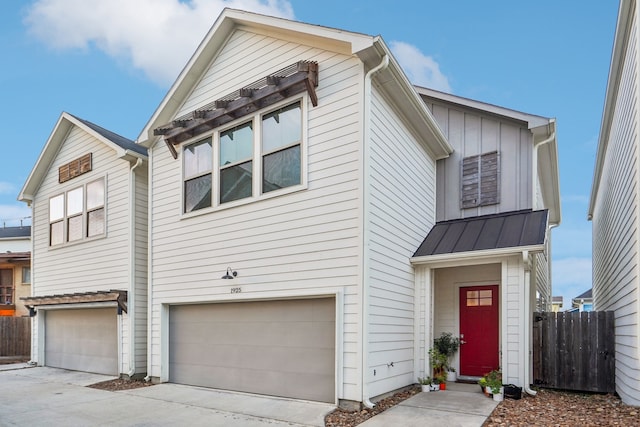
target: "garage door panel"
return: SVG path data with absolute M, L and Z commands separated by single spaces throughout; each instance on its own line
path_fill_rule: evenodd
M 118 371 L 117 366 L 118 357 L 117 352 L 117 313 L 115 308 L 54 310 L 48 311 L 45 316 L 45 365 L 53 367 L 112 375 L 117 375 Z
M 170 346 L 169 355 L 169 379 L 173 382 L 247 392 L 330 402 L 335 401 L 335 299 L 331 298 L 316 299 L 174 306 L 170 308 L 169 333 Z

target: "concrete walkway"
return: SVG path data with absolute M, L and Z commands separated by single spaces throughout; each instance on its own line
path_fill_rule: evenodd
M 427 425 L 476 427 L 480 427 L 499 403 L 484 395 L 477 384 L 469 384 L 447 383 L 447 391 L 420 393 L 408 399 L 361 424 L 360 427 L 385 427 L 389 426 L 420 427 Z
M 0 426 L 44 426 L 48 427 L 77 426 L 199 426 L 241 427 L 290 426 L 299 427 L 324 426 L 324 416 L 336 407 L 327 404 L 219 391 L 209 389 L 172 384 L 159 384 L 155 386 L 117 392 L 86 388 L 87 385 L 116 378 L 108 376 L 43 367 L 27 368 L 15 365 L 13 370 L 5 364 L 0 373 Z

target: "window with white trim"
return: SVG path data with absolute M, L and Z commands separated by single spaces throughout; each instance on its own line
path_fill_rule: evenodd
M 298 100 L 275 110 L 256 115 L 230 128 L 220 130 L 210 137 L 184 146 L 183 153 L 184 206 L 182 211 L 186 213 L 243 199 L 258 198 L 262 195 L 278 190 L 302 185 L 302 102 Z
M 49 199 L 50 245 L 54 246 L 69 242 L 79 241 L 88 238 L 104 235 L 106 222 L 105 213 L 105 180 L 101 178 L 53 197 Z

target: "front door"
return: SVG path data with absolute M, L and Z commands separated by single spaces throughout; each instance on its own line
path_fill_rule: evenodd
M 460 336 L 462 344 L 460 348 L 460 375 L 467 376 L 482 376 L 491 371 L 499 368 L 499 300 L 498 285 L 489 285 L 485 286 L 460 287 Z

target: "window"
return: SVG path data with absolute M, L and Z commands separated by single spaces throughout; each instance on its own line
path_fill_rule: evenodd
M 186 213 L 239 200 L 253 198 L 277 190 L 302 184 L 302 114 L 301 101 L 296 102 L 254 117 L 228 129 L 223 129 L 211 137 L 184 147 L 183 169 L 184 181 L 184 212 Z M 216 194 L 212 198 L 212 190 Z
M 492 290 L 475 290 L 473 291 L 466 291 L 466 306 L 470 307 L 473 306 L 490 306 L 493 304 L 492 297 Z
M 23 268 L 22 266 L 22 284 L 30 284 L 31 282 L 31 267 L 24 266 Z
M 13 269 L 0 269 L 0 304 L 13 304 Z
M 499 194 L 500 170 L 499 163 L 499 153 L 496 151 L 479 155 L 467 157 L 462 160 L 461 199 L 461 209 L 472 208 L 496 204 L 500 203 Z
M 105 234 L 105 186 L 104 179 L 99 179 L 83 186 L 72 189 L 62 194 L 52 197 L 49 204 L 50 236 L 50 245 L 54 246 L 68 242 L 78 241 L 88 237 L 99 236 Z

